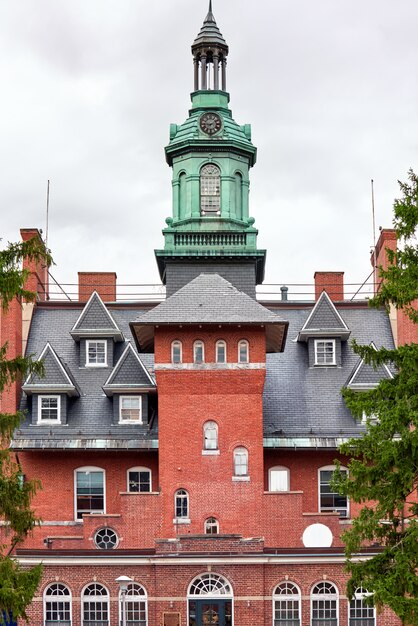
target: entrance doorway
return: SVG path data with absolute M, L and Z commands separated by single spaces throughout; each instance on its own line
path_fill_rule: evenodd
M 222 600 L 208 599 L 206 600 L 189 600 L 189 626 L 232 626 L 232 600 Z

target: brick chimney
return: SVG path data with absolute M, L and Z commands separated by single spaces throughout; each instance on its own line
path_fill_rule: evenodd
M 112 302 L 116 301 L 116 283 L 117 275 L 113 272 L 78 272 L 79 294 L 79 302 L 87 302 L 93 292 L 96 291 L 104 302 Z
M 380 265 L 385 271 L 389 265 L 386 249 L 389 249 L 396 252 L 397 246 L 397 239 L 395 229 L 382 229 L 380 231 L 379 238 L 376 245 L 375 250 L 372 251 L 371 258 L 371 263 L 374 270 L 374 291 L 376 294 L 379 290 L 382 280 L 379 276 L 379 269 Z
M 315 300 L 318 300 L 323 290 L 325 290 L 332 301 L 340 301 L 344 300 L 344 272 L 325 272 L 319 271 L 314 273 L 315 289 Z
M 44 301 L 49 299 L 48 267 L 44 260 L 39 261 L 24 259 L 23 262 L 23 269 L 26 269 L 30 271 L 30 275 L 25 285 L 26 289 L 35 293 L 36 293 L 36 300 L 40 301 Z M 41 232 L 36 228 L 22 228 L 20 231 L 22 241 L 27 241 L 34 238 L 38 238 L 42 242 Z

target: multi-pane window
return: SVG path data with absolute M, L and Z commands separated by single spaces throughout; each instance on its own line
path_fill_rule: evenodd
M 338 622 L 338 593 L 336 587 L 331 583 L 324 581 L 319 583 L 312 589 L 311 598 L 311 626 L 337 626 Z
M 301 598 L 299 589 L 296 585 L 290 582 L 283 582 L 276 587 L 273 593 L 274 615 L 274 626 L 299 626 L 300 622 L 300 616 L 301 612 L 300 607 L 300 602 Z
M 142 423 L 142 396 L 120 396 L 120 404 L 119 419 L 120 423 Z
M 61 399 L 59 395 L 50 395 L 46 396 L 39 396 L 38 401 L 38 422 L 51 422 L 60 423 L 60 401 Z
M 337 469 L 333 466 L 328 466 L 319 470 L 319 508 L 320 512 L 338 512 L 342 518 L 348 517 L 348 499 L 346 495 L 340 495 L 331 487 L 331 483 L 334 472 Z M 347 470 L 344 468 L 340 468 L 342 473 L 347 474 Z
M 44 626 L 55 626 L 59 624 L 61 626 L 71 626 L 71 595 L 69 589 L 63 583 L 53 583 L 47 587 L 44 593 L 44 605 L 45 609 L 44 618 Z
M 204 529 L 205 534 L 219 534 L 219 523 L 217 519 L 213 517 L 211 517 L 205 520 Z
M 244 340 L 241 340 L 238 345 L 238 362 L 241 363 L 248 363 L 249 361 L 249 346 L 248 341 Z
M 147 601 L 145 589 L 139 583 L 130 583 L 128 586 L 125 597 L 125 602 L 123 602 L 122 595 L 120 593 L 120 604 L 119 608 L 120 612 L 120 623 L 124 623 L 123 616 L 123 611 L 125 606 L 125 622 L 127 626 L 147 626 Z
M 269 469 L 269 491 L 289 491 L 289 470 L 285 467 L 278 466 Z
M 136 467 L 128 470 L 128 492 L 151 492 L 151 471 L 146 468 Z
M 242 447 L 239 447 L 234 450 L 234 476 L 248 476 L 248 452 L 246 448 Z
M 315 340 L 314 344 L 315 348 L 315 365 L 336 365 L 335 348 L 335 340 Z
M 216 344 L 216 362 L 219 363 L 226 363 L 227 359 L 226 352 L 226 342 L 222 340 L 218 340 Z
M 82 598 L 82 626 L 108 626 L 109 622 L 109 594 L 105 587 L 97 583 L 92 583 L 85 588 Z
M 216 165 L 208 164 L 203 166 L 200 173 L 200 191 L 201 213 L 202 215 L 213 214 L 220 214 L 220 170 Z
M 204 343 L 201 341 L 195 341 L 193 345 L 193 357 L 194 363 L 199 364 L 204 362 Z
M 349 626 L 375 626 L 375 609 L 369 593 L 362 588 L 358 588 L 349 604 Z
M 172 342 L 171 347 L 171 357 L 172 363 L 181 363 L 182 361 L 182 346 L 181 342 L 176 340 Z
M 77 470 L 75 478 L 76 482 L 76 519 L 82 519 L 83 514 L 104 513 L 104 471 L 96 468 L 82 468 Z
M 179 519 L 184 518 L 189 518 L 189 499 L 187 491 L 183 489 L 181 489 L 175 492 L 175 517 Z
M 203 430 L 204 440 L 203 444 L 204 446 L 204 450 L 218 450 L 218 427 L 215 421 L 209 421 L 204 424 Z
M 106 340 L 86 340 L 86 366 L 107 366 L 107 344 Z

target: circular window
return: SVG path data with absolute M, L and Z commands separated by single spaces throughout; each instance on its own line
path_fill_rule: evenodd
M 109 528 L 102 528 L 95 533 L 94 539 L 96 546 L 100 549 L 109 550 L 113 549 L 117 546 L 118 542 L 118 536 L 115 531 Z

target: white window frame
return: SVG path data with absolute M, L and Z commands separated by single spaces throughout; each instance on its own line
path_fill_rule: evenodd
M 179 340 L 173 340 L 171 344 L 171 362 L 174 364 L 181 364 L 182 362 L 182 342 Z M 174 360 L 174 347 L 177 346 L 178 344 L 180 355 L 179 359 L 178 361 Z
M 208 420 L 203 425 L 203 451 L 208 452 L 215 452 L 219 450 L 218 431 L 218 424 L 213 420 Z M 206 434 L 208 430 L 214 431 L 216 435 L 214 439 L 206 437 Z M 216 446 L 207 446 L 208 442 L 214 442 Z
M 218 340 L 216 343 L 215 349 L 216 363 L 220 364 L 224 364 L 227 363 L 227 344 L 225 340 Z M 223 361 L 219 360 L 218 355 L 218 347 L 220 347 L 223 346 L 224 352 L 224 359 Z
M 142 395 L 137 395 L 131 394 L 133 395 L 121 395 L 119 398 L 119 424 L 143 424 L 142 413 Z M 139 419 L 123 419 L 122 415 L 122 411 L 127 409 L 123 407 L 123 401 L 128 399 L 130 400 L 134 399 L 138 399 L 139 403 L 139 408 L 138 406 L 139 414 Z M 132 409 L 135 410 L 137 409 Z
M 310 594 L 310 626 L 314 626 L 313 621 L 313 606 L 315 601 L 327 600 L 336 602 L 336 606 L 335 610 L 336 614 L 336 626 L 339 626 L 339 594 L 337 586 L 332 582 L 327 580 L 319 581 L 312 586 Z M 334 593 L 321 594 L 317 594 L 313 593 L 316 587 L 324 584 L 329 585 L 334 588 Z
M 107 626 L 110 626 L 110 594 L 108 588 L 103 584 L 98 582 L 92 581 L 85 585 L 82 590 L 81 597 L 80 608 L 81 606 L 81 620 L 80 622 L 81 626 L 85 626 L 86 622 L 84 620 L 84 604 L 85 600 L 89 601 L 90 598 L 92 602 L 107 602 L 107 615 L 108 617 L 107 622 Z M 94 584 L 99 585 L 106 591 L 107 595 L 97 595 L 85 596 L 85 592 L 88 587 Z M 93 620 L 96 622 L 101 620 Z
M 132 467 L 127 470 L 127 492 L 132 493 L 140 493 L 138 494 L 147 493 L 151 493 L 152 491 L 152 472 L 150 468 L 142 466 L 135 466 L 137 467 Z M 149 484 L 150 488 L 149 491 L 135 491 L 130 489 L 130 482 L 129 476 L 130 472 L 143 472 L 144 474 L 146 471 L 149 475 Z
M 145 625 L 143 626 L 148 626 L 148 599 L 147 592 L 144 586 L 136 581 L 127 584 L 128 588 L 125 596 L 126 608 L 128 612 L 127 603 L 142 602 L 145 604 L 145 620 L 139 620 Z M 123 600 L 122 591 L 120 590 L 118 595 L 119 617 L 119 624 L 123 624 L 123 605 L 122 607 Z M 136 595 L 134 594 L 129 594 L 129 591 L 136 587 L 140 587 L 144 593 Z M 126 618 L 126 626 L 129 626 L 132 622 Z
M 193 344 L 193 363 L 199 365 L 205 363 L 205 346 L 204 341 L 200 340 L 196 340 Z M 202 350 L 202 359 L 200 360 L 196 360 L 196 347 L 201 344 Z
M 236 478 L 246 479 L 249 475 L 249 456 L 247 448 L 243 446 L 239 446 L 234 449 L 233 454 L 233 477 Z M 237 464 L 238 456 L 243 457 L 245 456 L 246 464 L 241 463 Z M 237 469 L 245 466 L 246 470 L 246 473 L 237 473 Z
M 208 518 L 207 518 L 204 523 L 204 534 L 213 535 L 218 535 L 219 533 L 219 523 L 218 519 L 212 516 Z M 216 532 L 208 532 L 209 527 L 210 528 L 216 528 Z
M 96 514 L 106 514 L 106 471 L 102 468 L 94 466 L 82 466 L 84 467 L 79 467 L 74 470 L 74 513 L 75 521 L 80 522 L 84 521 L 82 517 L 80 518 L 76 515 L 78 514 L 77 499 L 77 474 L 80 472 L 101 472 L 103 476 L 103 511 L 96 511 L 92 513 L 84 512 L 83 515 Z
M 243 339 L 238 342 L 238 363 L 242 363 L 243 364 L 248 363 L 250 362 L 249 349 L 249 343 L 247 340 Z M 245 345 L 246 347 L 246 358 L 245 360 L 241 360 L 241 345 Z
M 108 348 L 106 339 L 92 339 L 90 340 L 86 340 L 86 367 L 108 367 Z M 90 362 L 89 357 L 89 350 L 90 344 L 103 344 L 105 348 L 104 353 L 104 363 Z
M 363 599 L 373 595 L 373 593 L 367 591 L 360 587 L 355 590 L 354 597 L 348 600 L 348 626 L 353 626 L 363 620 L 374 620 L 374 626 L 376 626 L 376 606 L 367 606 L 363 604 Z M 352 608 L 351 605 L 352 601 L 361 602 L 361 606 L 359 607 L 353 608 L 354 610 L 363 609 L 370 611 L 371 609 L 373 612 L 373 617 L 363 617 L 359 618 L 351 617 L 351 612 Z
M 297 602 L 298 606 L 298 613 L 299 617 L 298 621 L 300 626 L 301 622 L 301 592 L 299 586 L 292 581 L 281 581 L 274 587 L 272 597 L 273 597 L 272 608 L 273 626 L 279 626 L 281 622 L 285 621 L 288 622 L 289 620 L 275 620 L 276 602 L 282 602 L 280 601 L 289 602 Z M 298 593 L 276 593 L 276 590 L 283 585 L 295 588 Z M 296 623 L 296 620 L 290 620 L 292 621 Z
M 314 365 L 319 367 L 336 366 L 336 343 L 335 339 L 314 339 Z M 318 348 L 319 344 L 332 344 L 332 362 L 318 362 Z M 326 354 L 325 349 L 323 354 Z
M 284 493 L 290 491 L 290 471 L 288 467 L 282 466 L 274 466 L 269 468 L 268 475 L 268 482 L 269 480 L 268 488 L 270 492 L 280 493 L 280 492 Z M 283 472 L 286 476 L 286 489 L 272 489 L 272 473 L 276 471 Z
M 44 394 L 38 396 L 38 415 L 37 424 L 61 424 L 61 396 L 58 394 Z M 57 419 L 42 419 L 42 399 L 57 399 Z
M 187 490 L 183 488 L 175 490 L 174 499 L 174 523 L 186 523 L 190 522 L 190 503 L 189 494 Z M 177 516 L 177 497 L 185 498 L 186 502 L 187 509 L 186 511 L 186 515 Z
M 321 513 L 329 513 L 341 511 L 343 507 L 337 508 L 331 509 L 331 508 L 323 510 L 321 506 L 321 471 L 334 471 L 338 468 L 334 465 L 328 465 L 318 468 L 318 511 Z M 348 496 L 344 496 L 346 497 L 346 505 L 345 510 L 347 514 L 339 516 L 344 519 L 349 519 L 350 515 L 350 504 Z M 344 466 L 340 466 L 340 471 L 345 472 L 348 474 L 348 468 Z M 335 491 L 331 493 L 336 493 Z
M 54 623 L 58 625 L 68 621 L 71 626 L 72 622 L 72 597 L 71 590 L 68 585 L 60 581 L 49 583 L 45 588 L 43 594 L 43 626 Z M 58 620 L 60 621 L 48 620 L 46 619 L 47 611 L 46 607 L 47 603 L 55 602 L 68 603 L 69 605 L 69 610 L 70 620 Z M 67 589 L 69 593 L 68 595 L 50 595 L 48 592 L 51 587 L 56 585 L 61 585 Z

